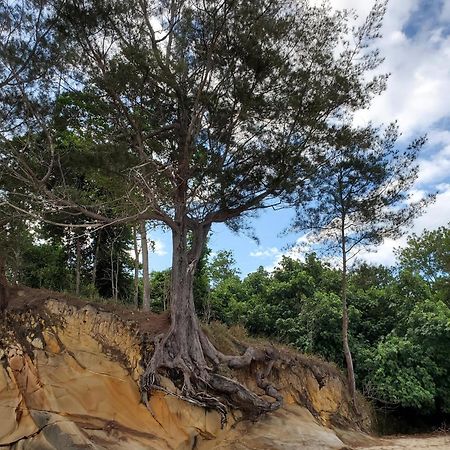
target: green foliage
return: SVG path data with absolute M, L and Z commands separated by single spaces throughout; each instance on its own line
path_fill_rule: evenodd
M 235 268 L 236 262 L 233 255 L 231 251 L 221 250 L 211 258 L 211 260 L 208 265 L 209 278 L 212 286 L 217 286 L 221 282 L 229 278 L 235 277 L 239 275 L 239 270 Z
M 16 282 L 20 279 L 21 275 L 24 258 L 24 253 L 33 246 L 33 237 L 30 231 L 30 227 L 25 220 L 15 219 L 8 218 L 0 229 L 0 256 L 4 261 L 7 273 L 7 275 L 11 282 Z
M 133 280 L 131 274 L 135 264 L 129 254 L 131 246 L 132 238 L 131 228 L 127 226 L 117 226 L 115 227 L 108 227 L 99 231 L 92 243 L 91 250 L 91 255 L 96 257 L 95 273 L 95 286 L 100 296 L 106 298 L 123 299 L 121 300 L 130 304 L 133 300 Z M 98 252 L 96 252 L 96 240 L 100 240 Z
M 201 250 L 212 223 L 224 223 L 235 228 L 242 225 L 242 215 L 290 199 L 316 175 L 313 169 L 327 157 L 325 150 L 334 138 L 338 118 L 365 106 L 385 88 L 386 76 L 372 73 L 383 60 L 372 44 L 378 37 L 386 4 L 379 0 L 361 26 L 353 26 L 349 11 L 335 11 L 322 3 L 262 0 L 226 2 L 220 0 L 180 2 L 125 0 L 83 2 L 60 0 L 44 2 L 46 14 L 41 14 L 38 2 L 7 2 L 18 9 L 17 22 L 24 16 L 30 38 L 19 33 L 11 52 L 0 52 L 0 86 L 15 99 L 15 114 L 10 114 L 9 102 L 2 103 L 7 133 L 2 134 L 1 159 L 25 188 L 36 194 L 27 197 L 27 211 L 38 216 L 55 209 L 105 224 L 156 220 L 182 235 L 183 246 L 174 249 L 198 262 L 198 253 L 184 244 L 188 229 Z M 41 40 L 36 32 L 34 17 L 44 17 L 52 25 Z M 31 77 L 15 70 L 25 62 L 30 64 Z M 27 58 L 35 46 L 42 58 Z M 19 78 L 12 83 L 3 76 L 13 72 Z M 10 19 L 9 8 L 1 8 L 0 12 Z M 1 37 L 9 38 L 6 30 L 1 30 Z M 15 138 L 22 147 L 17 153 Z
M 443 300 L 450 306 L 450 228 L 441 227 L 432 231 L 425 230 L 421 236 L 413 235 L 408 238 L 408 244 L 405 248 L 398 251 L 399 261 L 401 267 L 411 272 L 419 275 L 434 289 L 441 294 Z
M 319 302 L 321 290 L 330 292 L 335 300 L 339 287 L 339 274 L 322 263 L 313 255 L 308 255 L 305 264 L 289 258 L 283 258 L 278 268 L 271 275 L 261 267 L 255 272 L 248 275 L 242 281 L 233 273 L 219 283 L 212 291 L 214 317 L 229 324 L 236 323 L 244 324 L 248 330 L 255 334 L 262 334 L 275 336 L 297 346 L 304 351 L 313 348 L 313 344 L 299 337 L 305 333 L 305 327 L 315 320 L 319 322 L 330 320 L 327 314 L 333 314 L 326 302 Z
M 171 273 L 170 269 L 160 271 L 155 271 L 151 272 L 150 277 L 150 294 L 151 304 L 152 310 L 156 312 L 160 312 L 167 309 L 169 305 L 170 293 L 170 281 Z
M 67 254 L 65 249 L 61 246 L 46 244 L 34 245 L 30 247 L 24 252 L 22 260 L 20 282 L 28 286 L 36 288 L 46 288 L 58 291 L 68 290 L 69 287 L 73 287 L 73 274 L 67 264 Z
M 366 388 L 373 397 L 386 402 L 419 409 L 431 410 L 435 407 L 436 388 L 433 378 L 430 373 L 436 372 L 437 368 L 432 359 L 427 355 L 426 348 L 411 342 L 406 338 L 392 335 L 379 343 L 372 355 L 366 362 L 369 367 L 369 374 Z
M 342 306 L 339 296 L 333 293 L 327 293 L 318 291 L 314 296 L 306 298 L 303 303 L 301 310 L 296 317 L 292 317 L 285 319 L 277 319 L 276 324 L 279 334 L 283 341 L 292 344 L 301 351 L 306 353 L 319 355 L 329 360 L 340 363 L 342 359 L 340 325 L 342 318 Z
M 62 291 L 69 291 L 73 289 L 74 274 L 69 264 L 69 252 L 67 246 L 62 245 L 60 233 L 55 240 L 47 239 L 48 235 L 44 233 L 42 229 L 25 220 L 17 218 L 8 222 L 0 231 L 0 253 L 5 262 L 8 277 L 12 283 L 19 283 L 36 288 L 44 288 Z
M 243 289 L 242 282 L 238 277 L 235 276 L 225 279 L 215 287 L 211 294 L 212 317 L 227 324 L 242 323 L 243 313 L 247 310 L 249 303 L 245 293 Z
M 358 311 L 358 315 L 354 323 L 352 323 L 352 332 L 360 348 L 373 345 L 380 339 L 390 333 L 398 322 L 398 312 L 401 300 L 396 293 L 396 287 L 399 283 L 394 283 L 394 277 L 389 269 L 382 266 L 371 266 L 367 264 L 360 264 L 351 274 L 349 282 L 349 301 L 353 310 Z

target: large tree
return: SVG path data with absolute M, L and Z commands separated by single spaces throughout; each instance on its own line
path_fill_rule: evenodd
M 396 124 L 391 124 L 383 130 L 371 127 L 355 128 L 344 126 L 336 133 L 334 145 L 330 146 L 328 163 L 320 168 L 318 175 L 309 186 L 313 193 L 313 200 L 307 204 L 300 202 L 293 228 L 299 230 L 310 230 L 310 237 L 320 242 L 324 250 L 339 258 L 341 269 L 342 337 L 343 348 L 347 369 L 349 387 L 356 407 L 356 392 L 353 362 L 348 336 L 349 319 L 348 312 L 348 271 L 349 263 L 362 249 L 369 249 L 383 242 L 385 238 L 397 238 L 405 232 L 405 228 L 423 209 L 426 204 L 434 198 L 430 195 L 417 202 L 411 200 L 410 191 L 417 177 L 417 166 L 415 162 L 418 153 L 425 142 L 424 138 L 418 138 L 405 148 L 398 143 L 398 130 Z
M 152 220 L 161 222 L 171 230 L 173 245 L 169 331 L 156 339 L 155 351 L 146 367 L 142 382 L 143 393 L 158 384 L 158 370 L 167 368 L 181 375 L 183 392 L 193 398 L 205 387 L 229 395 L 231 404 L 249 405 L 255 412 L 278 408 L 281 398 L 265 379 L 267 372 L 258 378 L 258 384 L 276 399 L 272 404 L 211 370 L 209 363 L 241 367 L 256 359 L 271 359 L 270 355 L 249 348 L 242 357 L 229 357 L 216 350 L 200 327 L 194 309 L 193 288 L 194 274 L 211 225 L 223 222 L 238 229 L 245 214 L 280 203 L 281 193 L 287 201 L 291 192 L 299 192 L 314 175 L 316 167 L 327 162 L 323 151 L 336 129 L 337 118 L 352 110 L 367 106 L 372 96 L 384 88 L 385 76 L 370 78 L 366 73 L 380 64 L 379 54 L 368 47 L 378 35 L 385 2 L 377 2 L 368 18 L 360 27 L 350 28 L 346 12 L 336 12 L 327 5 L 315 6 L 304 0 L 212 0 L 207 2 L 194 0 L 93 0 L 89 2 L 74 0 L 53 0 L 58 26 L 54 42 L 66 61 L 55 71 L 46 71 L 46 104 L 53 102 L 53 109 L 32 108 L 28 81 L 22 91 L 29 128 L 17 137 L 25 147 L 40 145 L 40 156 L 52 162 L 47 169 L 36 163 L 27 165 L 27 152 L 8 152 L 10 140 L 4 146 L 9 166 L 15 169 L 31 193 L 27 209 L 50 207 L 85 214 L 95 225 Z M 93 185 L 96 195 L 76 191 L 64 178 L 65 167 L 78 160 L 77 174 Z

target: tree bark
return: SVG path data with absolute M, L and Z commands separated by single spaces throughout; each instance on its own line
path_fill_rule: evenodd
M 97 269 L 99 253 L 100 248 L 101 236 L 101 231 L 102 230 L 98 231 L 98 235 L 96 241 L 96 245 L 95 249 L 93 265 L 92 272 L 92 285 L 95 286 L 96 281 Z
M 137 227 L 133 225 L 133 232 L 134 254 L 134 303 L 137 309 L 139 306 L 139 252 L 137 238 Z
M 150 290 L 149 267 L 149 257 L 147 235 L 145 220 L 140 222 L 141 246 L 142 251 L 143 271 L 143 300 L 142 309 L 145 311 L 150 311 L 150 306 L 151 302 L 150 297 Z
M 163 309 L 165 312 L 168 308 L 170 304 L 170 278 L 166 276 L 164 280 L 164 285 L 163 290 L 164 288 L 163 295 Z
M 80 296 L 80 291 L 81 273 L 80 275 L 81 269 L 81 241 L 79 236 L 77 236 L 76 239 L 76 275 L 75 292 L 76 296 Z
M 115 283 L 115 300 L 117 301 L 119 298 L 119 280 L 120 264 L 119 257 L 117 254 L 116 260 L 116 264 Z
M 206 369 L 206 361 L 203 354 L 199 336 L 199 324 L 195 311 L 193 291 L 194 274 L 198 260 L 193 254 L 189 255 L 187 249 L 187 234 L 185 229 L 172 232 L 173 246 L 173 256 L 172 263 L 170 305 L 171 319 L 171 328 L 179 347 L 178 351 L 182 354 L 190 354 L 198 369 L 202 371 Z M 192 251 L 195 253 L 194 242 Z
M 111 291 L 111 295 L 114 300 L 115 298 L 115 283 L 114 278 L 115 274 L 114 265 L 114 239 L 113 241 L 110 250 L 110 273 Z
M 14 266 L 12 269 L 12 279 L 11 281 L 13 285 L 17 285 L 19 283 L 20 271 L 19 267 L 21 267 L 21 251 L 19 250 L 14 250 Z
M 357 410 L 356 397 L 356 387 L 353 360 L 349 344 L 348 337 L 349 319 L 348 315 L 347 292 L 347 255 L 345 239 L 345 231 L 342 226 L 342 282 L 341 295 L 343 312 L 342 321 L 342 334 L 343 350 L 345 358 L 347 370 L 348 387 L 355 410 Z
M 1 255 L 0 257 L 0 312 L 3 313 L 6 309 L 8 305 L 9 297 L 9 293 L 8 284 L 6 276 L 6 269 L 4 259 Z

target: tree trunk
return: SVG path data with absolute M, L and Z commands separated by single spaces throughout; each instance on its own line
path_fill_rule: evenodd
M 12 268 L 12 280 L 11 280 L 13 285 L 17 285 L 19 282 L 19 275 L 20 271 L 19 267 L 21 267 L 21 251 L 19 250 L 14 250 L 14 268 Z
M 77 236 L 76 239 L 76 275 L 75 292 L 76 296 L 80 296 L 80 289 L 81 273 L 80 275 L 81 267 L 81 240 L 79 236 Z
M 116 265 L 115 284 L 115 300 L 117 301 L 119 298 L 119 280 L 120 264 L 119 255 L 117 255 L 116 261 Z
M 137 230 L 136 226 L 133 226 L 133 232 L 134 254 L 134 303 L 137 309 L 139 306 L 139 252 L 137 238 Z
M 187 238 L 186 233 L 183 229 L 181 232 L 172 231 L 173 247 L 173 254 L 171 278 L 170 301 L 171 323 L 171 329 L 180 348 L 178 350 L 183 354 L 190 354 L 196 364 L 198 369 L 202 371 L 206 369 L 206 362 L 203 353 L 199 337 L 199 324 L 195 311 L 193 291 L 194 274 L 198 260 L 189 257 L 187 247 Z
M 195 312 L 193 289 L 195 271 L 209 230 L 209 225 L 200 225 L 192 231 L 192 245 L 188 249 L 187 240 L 187 226 L 180 220 L 176 227 L 172 228 L 173 253 L 170 298 L 170 310 L 171 324 L 168 331 L 155 338 L 155 349 L 141 379 L 141 390 L 144 403 L 148 406 L 148 392 L 154 389 L 166 390 L 159 385 L 158 369 L 170 369 L 172 374 L 178 374 L 173 379 L 182 393 L 182 397 L 202 406 L 217 409 L 225 419 L 227 408 L 225 404 L 237 407 L 255 417 L 262 413 L 277 409 L 282 403 L 282 397 L 267 379 L 276 358 L 276 350 L 256 350 L 249 346 L 243 356 L 227 356 L 216 349 L 202 330 Z M 256 384 L 269 396 L 276 400 L 271 402 L 260 397 L 238 382 L 215 373 L 215 369 L 223 362 L 231 368 L 240 368 L 250 365 L 254 360 L 265 364 L 265 369 L 256 375 Z M 225 403 L 212 393 L 226 398 Z M 212 363 L 213 368 L 208 366 L 208 362 Z
M 100 231 L 99 229 L 98 234 L 96 241 L 96 245 L 95 249 L 93 265 L 92 272 L 92 284 L 95 288 L 96 281 L 97 269 L 99 253 L 100 248 L 101 234 L 101 229 Z
M 8 281 L 7 283 L 6 273 L 6 269 L 4 259 L 1 255 L 0 257 L 0 312 L 3 313 L 6 309 L 8 305 L 9 296 Z
M 164 288 L 163 295 L 163 309 L 165 312 L 168 308 L 170 304 L 170 278 L 166 276 L 164 280 L 164 285 L 163 290 Z
M 115 284 L 114 277 L 115 273 L 114 266 L 114 241 L 113 241 L 111 246 L 110 253 L 110 275 L 111 289 L 111 293 L 112 299 L 115 299 Z
M 348 330 L 349 324 L 347 298 L 347 257 L 345 239 L 344 233 L 341 237 L 342 239 L 342 282 L 341 295 L 343 312 L 342 321 L 342 334 L 343 350 L 346 363 L 348 384 L 349 390 L 355 410 L 357 410 L 356 397 L 356 388 L 353 361 L 348 339 Z M 342 233 L 346 232 L 343 228 Z
M 150 290 L 149 267 L 149 260 L 148 245 L 146 227 L 145 221 L 140 221 L 141 246 L 142 250 L 143 272 L 143 303 L 142 308 L 145 312 L 150 310 Z

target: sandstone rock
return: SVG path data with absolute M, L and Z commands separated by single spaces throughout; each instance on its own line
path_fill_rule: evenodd
M 274 380 L 285 396 L 285 407 L 262 418 L 256 423 L 240 419 L 239 410 L 229 417 L 228 424 L 222 429 L 220 415 L 214 411 L 208 411 L 161 392 L 154 392 L 149 401 L 151 412 L 140 402 L 140 395 L 137 382 L 142 372 L 140 363 L 146 340 L 135 324 L 124 321 L 115 313 L 100 311 L 90 305 L 77 306 L 53 299 L 44 301 L 46 310 L 56 320 L 43 329 L 42 338 L 29 336 L 25 343 L 11 342 L 3 354 L 8 363 L 0 367 L 0 446 L 13 449 L 64 450 L 85 448 L 106 449 L 131 449 L 178 450 L 195 448 L 200 450 L 221 449 L 225 450 L 274 449 L 340 449 L 346 446 L 331 428 L 336 416 L 343 422 L 352 420 L 347 394 L 341 376 L 331 369 L 315 367 L 306 362 L 278 371 Z M 258 390 L 248 372 L 236 372 L 236 376 L 253 389 Z M 163 380 L 167 388 L 175 388 L 169 380 Z M 31 340 L 32 350 L 23 347 Z

